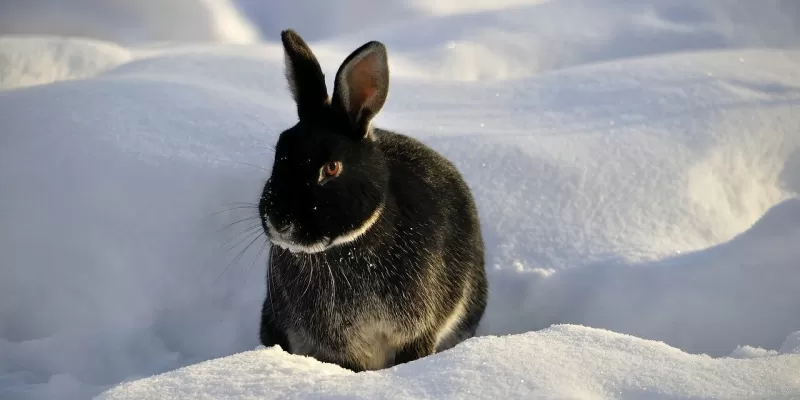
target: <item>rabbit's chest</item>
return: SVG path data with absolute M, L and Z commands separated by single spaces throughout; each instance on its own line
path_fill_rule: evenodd
M 370 369 L 380 369 L 392 364 L 397 347 L 409 337 L 408 326 L 403 324 L 402 320 L 392 316 L 382 310 L 376 310 L 375 303 L 357 313 L 353 313 L 356 309 L 352 308 L 344 312 L 340 310 L 336 314 L 327 316 L 324 320 L 308 321 L 302 326 L 296 326 L 288 330 L 287 335 L 293 353 L 311 356 L 324 360 L 352 362 Z
M 372 369 L 378 369 L 392 364 L 396 351 L 418 334 L 420 329 L 430 325 L 431 315 L 430 307 L 424 300 L 432 296 L 414 283 L 421 279 L 412 279 L 392 272 L 404 270 L 403 265 L 392 265 L 386 260 L 372 260 L 368 257 L 361 257 L 343 266 L 338 264 L 339 259 L 320 261 L 313 265 L 322 267 L 315 270 L 296 268 L 299 273 L 296 278 L 285 279 L 282 288 L 284 294 L 281 309 L 287 323 L 287 337 L 293 353 L 310 356 L 323 360 L 350 362 Z

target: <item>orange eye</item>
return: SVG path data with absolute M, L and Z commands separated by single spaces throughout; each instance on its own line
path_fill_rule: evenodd
M 327 177 L 333 177 L 338 175 L 341 171 L 341 162 L 337 161 L 332 161 L 327 163 L 326 163 L 323 170 L 324 170 L 324 175 Z

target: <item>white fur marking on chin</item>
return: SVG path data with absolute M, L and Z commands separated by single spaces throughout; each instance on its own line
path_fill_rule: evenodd
M 321 252 L 335 246 L 352 242 L 356 240 L 368 231 L 378 220 L 382 214 L 383 208 L 382 202 L 376 208 L 368 219 L 359 227 L 336 238 L 332 241 L 326 238 L 308 245 L 290 242 L 282 237 L 274 228 L 271 223 L 267 220 L 267 224 L 269 231 L 269 236 L 272 243 L 293 253 L 302 252 L 312 254 Z
M 289 251 L 293 253 L 297 253 L 299 252 L 312 254 L 324 251 L 327 247 L 325 246 L 323 242 L 317 242 L 310 245 L 306 245 L 295 243 L 290 242 L 277 238 L 271 238 L 272 243 Z
M 266 220 L 266 224 L 269 231 L 269 238 L 272 243 L 293 253 L 301 252 L 310 253 L 316 253 L 325 250 L 325 246 L 320 242 L 309 245 L 298 244 L 285 239 L 284 236 L 277 232 L 276 230 L 269 220 Z M 294 226 L 290 224 L 289 234 L 294 230 Z
M 383 205 L 381 202 L 376 208 L 368 219 L 359 227 L 349 232 L 335 238 L 332 242 L 330 246 L 331 247 L 342 244 L 353 242 L 367 232 L 378 220 L 382 214 L 383 209 Z

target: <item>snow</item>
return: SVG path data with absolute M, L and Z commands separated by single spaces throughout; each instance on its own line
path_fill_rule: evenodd
M 780 347 L 779 352 L 786 354 L 800 354 L 800 331 L 791 334 L 784 342 Z
M 160 0 L 113 1 L 105 0 L 26 0 L 0 3 L 0 35 L 58 35 L 84 37 L 126 43 L 134 43 L 146 41 L 208 41 L 238 44 L 257 42 L 260 31 L 239 9 L 231 0 L 169 0 L 168 7 Z
M 55 37 L 48 40 L 32 37 L 0 37 L 0 90 L 18 88 L 50 83 L 65 80 L 87 78 L 109 70 L 131 60 L 133 56 L 128 49 L 106 42 L 82 39 Z
M 126 37 L 124 20 L 116 31 L 82 18 L 90 40 L 65 27 L 31 26 L 30 35 L 0 37 L 0 223 L 0 397 L 17 399 L 286 397 L 509 398 L 800 398 L 800 267 L 800 28 L 797 2 L 508 0 L 491 6 L 473 1 L 462 3 L 389 2 L 377 22 L 356 26 L 348 22 L 363 3 L 355 0 L 309 36 L 330 81 L 340 60 L 358 44 L 374 38 L 388 43 L 393 90 L 376 124 L 417 136 L 454 160 L 476 194 L 486 240 L 491 299 L 479 335 L 452 350 L 388 370 L 358 374 L 274 349 L 257 348 L 258 317 L 264 292 L 265 257 L 253 206 L 269 170 L 276 135 L 295 121 L 276 35 L 265 34 L 262 41 L 185 30 L 179 35 Z M 239 3 L 255 20 L 232 25 L 277 29 L 276 19 L 263 20 L 264 3 Z M 27 6 L 0 6 L 0 31 L 13 34 L 1 7 L 31 7 L 29 16 L 45 19 L 52 5 L 42 0 Z M 143 31 L 160 26 L 161 19 L 144 14 L 134 25 Z M 205 25 L 187 16 L 175 28 Z M 192 40 L 211 43 L 157 43 L 153 40 Z M 303 7 L 277 9 L 298 17 Z M 82 11 L 99 6 L 83 0 Z
M 773 398 L 787 397 L 800 390 L 796 377 L 800 364 L 800 357 L 786 355 L 744 360 L 720 359 L 683 353 L 664 344 L 608 331 L 571 325 L 558 325 L 541 331 L 503 337 L 487 336 L 466 342 L 456 350 L 439 354 L 382 372 L 358 374 L 304 357 L 292 356 L 278 348 L 261 348 L 162 374 L 156 378 L 124 384 L 102 395 L 99 399 L 171 398 L 271 398 L 287 396 L 293 398 L 386 398 L 389 391 L 393 399 L 520 398 Z

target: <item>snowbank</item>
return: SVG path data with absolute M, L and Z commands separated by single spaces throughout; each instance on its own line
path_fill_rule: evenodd
M 572 11 L 573 0 L 554 0 L 540 5 L 419 17 L 406 33 L 393 26 L 312 43 L 330 78 L 353 43 L 378 37 L 388 43 L 393 71 L 391 98 L 375 123 L 419 137 L 453 159 L 463 171 L 478 200 L 485 235 L 491 292 L 481 336 L 454 351 L 389 371 L 348 376 L 338 368 L 268 350 L 255 351 L 259 309 L 264 293 L 264 254 L 253 207 L 271 163 L 275 135 L 296 120 L 284 77 L 281 49 L 274 45 L 165 45 L 144 51 L 102 42 L 45 37 L 3 38 L 0 54 L 13 54 L 0 90 L 0 223 L 0 399 L 86 399 L 124 382 L 211 361 L 118 388 L 113 396 L 209 389 L 191 382 L 224 380 L 229 363 L 253 363 L 252 369 L 239 368 L 243 381 L 218 388 L 257 395 L 279 385 L 340 394 L 369 383 L 372 393 L 418 388 L 401 396 L 459 396 L 459 384 L 484 395 L 471 381 L 500 386 L 511 395 L 530 389 L 549 397 L 569 396 L 587 398 L 721 396 L 800 396 L 796 381 L 766 373 L 797 368 L 800 296 L 797 290 L 800 231 L 800 53 L 797 26 L 786 22 L 796 3 L 776 1 L 756 8 L 728 2 L 651 2 L 650 8 L 611 0 L 586 11 Z M 450 40 L 495 43 L 525 43 L 525 47 L 493 47 L 492 65 L 465 58 L 435 44 Z M 644 31 L 624 31 L 625 26 L 651 27 L 652 46 L 638 48 L 630 43 Z M 642 365 L 640 369 L 589 368 L 599 351 L 608 365 Z M 690 45 L 710 32 L 723 38 L 701 51 Z M 530 44 L 542 37 L 572 39 L 539 47 Z M 485 352 L 496 352 L 508 365 L 487 362 Z M 461 65 L 463 74 L 440 68 L 439 61 Z M 662 16 L 658 23 L 642 25 L 642 14 Z M 525 64 L 535 58 L 550 65 Z M 486 365 L 458 370 L 482 360 Z M 305 379 L 330 374 L 316 383 Z
M 540 1 L 533 0 L 473 1 L 390 1 L 389 7 L 372 10 L 383 16 L 383 20 L 351 21 L 358 13 L 350 9 L 323 14 L 323 10 L 316 10 L 327 20 L 343 19 L 344 33 L 322 42 L 339 52 L 333 59 L 340 59 L 367 37 L 383 40 L 393 51 L 392 63 L 403 73 L 419 79 L 474 81 L 524 78 L 563 68 L 600 62 L 659 54 L 747 48 L 795 48 L 800 45 L 800 4 L 793 0 L 740 1 L 696 0 L 649 0 L 641 1 L 619 0 L 562 0 Z M 303 16 L 289 25 L 303 32 L 314 32 L 320 27 L 316 20 L 310 20 L 302 7 L 294 10 Z M 275 24 L 267 39 L 276 37 L 277 30 L 287 24 Z M 345 1 L 357 10 L 366 0 Z
M 109 42 L 54 37 L 44 40 L 38 37 L 0 37 L 0 90 L 4 90 L 50 83 L 65 80 L 86 78 L 111 69 L 130 60 L 132 56 L 129 50 Z
M 390 397 L 394 399 L 449 399 L 546 398 L 592 399 L 631 398 L 790 398 L 800 391 L 796 373 L 800 368 L 800 357 L 787 355 L 747 359 L 718 359 L 685 353 L 660 343 L 602 330 L 561 324 L 538 332 L 499 337 L 482 337 L 470 340 L 451 350 L 421 360 L 376 373 L 354 373 L 304 357 L 292 356 L 277 348 L 257 349 L 119 386 L 97 397 L 105 400 L 171 398 L 215 399 L 232 398 L 333 398 L 374 399 Z
M 130 44 L 157 41 L 209 41 L 231 43 L 253 43 L 259 39 L 259 31 L 231 0 L 169 0 L 167 5 L 161 0 L 112 1 L 106 0 L 26 0 L 22 1 L 8 1 L 0 3 L 0 35 L 33 35 L 78 36 Z

